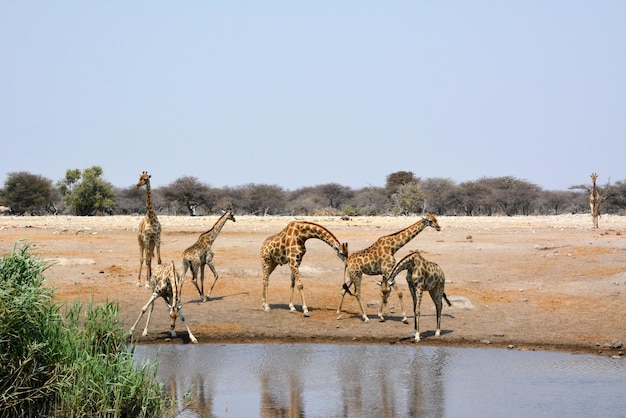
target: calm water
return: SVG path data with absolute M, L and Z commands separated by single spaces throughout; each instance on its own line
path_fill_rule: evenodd
M 197 401 L 181 413 L 181 417 L 437 417 L 626 417 L 626 359 L 614 359 L 600 356 L 545 352 L 527 352 L 497 349 L 479 349 L 419 346 L 274 344 L 240 344 L 226 345 L 202 344 L 198 345 L 154 345 L 137 347 L 135 358 L 138 362 L 159 359 L 158 376 L 165 384 L 166 389 L 181 399 L 190 391 Z

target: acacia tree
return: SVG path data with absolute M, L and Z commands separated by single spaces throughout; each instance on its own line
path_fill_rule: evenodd
M 399 186 L 396 193 L 391 197 L 395 205 L 395 210 L 400 214 L 406 215 L 412 213 L 423 213 L 425 202 L 425 195 L 419 183 L 415 181 Z
M 80 216 L 90 216 L 101 212 L 112 213 L 112 209 L 115 205 L 113 198 L 113 186 L 102 179 L 103 169 L 98 166 L 94 166 L 86 169 L 81 173 L 79 169 L 67 169 L 65 178 L 58 182 L 58 187 L 63 197 L 65 204 L 72 209 L 73 213 Z
M 212 192 L 208 185 L 199 181 L 196 177 L 190 176 L 183 176 L 161 190 L 165 200 L 177 202 L 181 205 L 184 205 L 190 216 L 196 216 L 198 207 L 204 207 L 208 213 L 212 210 L 216 202 L 216 194 Z
M 12 212 L 16 214 L 22 214 L 29 213 L 31 214 L 42 213 L 52 204 L 53 190 L 52 181 L 44 177 L 26 172 L 19 172 L 15 173 L 9 173 L 4 189 L 0 190 L 0 200 L 4 206 L 10 207 Z
M 283 212 L 285 209 L 285 202 L 286 194 L 283 188 L 276 185 L 256 184 L 248 184 L 245 189 L 245 209 L 252 214 L 261 214 L 266 215 L 270 213 L 277 214 Z
M 417 182 L 420 180 L 415 177 L 414 173 L 410 171 L 400 171 L 389 174 L 386 179 L 386 185 L 385 187 L 389 196 L 391 196 L 398 191 L 399 187 L 409 183 Z

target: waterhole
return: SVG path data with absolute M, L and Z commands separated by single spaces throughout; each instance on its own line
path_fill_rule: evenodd
M 136 362 L 158 361 L 158 378 L 164 383 L 165 389 L 177 399 L 181 417 L 378 417 L 580 417 L 623 417 L 626 413 L 626 360 L 593 355 L 490 349 L 413 346 L 296 344 L 203 344 L 199 345 L 138 345 L 135 355 Z

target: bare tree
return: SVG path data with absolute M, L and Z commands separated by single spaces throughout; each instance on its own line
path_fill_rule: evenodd
M 285 200 L 286 194 L 283 188 L 276 185 L 254 184 L 250 184 L 245 187 L 247 200 L 245 208 L 247 209 L 248 213 L 265 215 L 272 214 L 279 214 L 285 211 Z
M 198 207 L 203 207 L 207 213 L 211 212 L 214 206 L 216 200 L 216 196 L 208 185 L 199 181 L 196 177 L 190 176 L 183 176 L 167 186 L 164 187 L 160 190 L 166 200 L 176 202 L 180 205 L 184 206 L 191 217 L 197 215 Z
M 452 207 L 453 198 L 456 187 L 455 183 L 451 179 L 443 178 L 430 178 L 422 181 L 421 185 L 426 201 L 426 208 L 428 212 L 436 213 L 438 215 L 443 215 L 446 211 Z

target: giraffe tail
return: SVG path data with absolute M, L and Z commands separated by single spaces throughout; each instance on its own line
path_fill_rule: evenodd
M 444 300 L 445 300 L 449 307 L 453 306 L 452 305 L 447 296 L 444 291 L 443 296 Z

